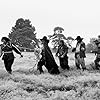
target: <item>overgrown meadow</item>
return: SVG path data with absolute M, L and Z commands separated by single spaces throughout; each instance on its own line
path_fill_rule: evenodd
M 82 70 L 76 70 L 74 63 L 74 54 L 69 54 L 69 59 L 70 71 L 65 70 L 64 72 L 60 67 L 61 74 L 59 75 L 50 75 L 45 68 L 46 67 L 43 67 L 44 71 L 44 74 L 39 74 L 38 70 L 37 72 L 36 69 L 36 63 L 37 63 L 34 53 L 23 53 L 24 57 L 22 58 L 21 59 L 19 55 L 14 55 L 16 56 L 15 61 L 12 68 L 13 70 L 13 74 L 11 75 L 8 74 L 5 69 L 3 63 L 3 62 L 0 58 L 0 100 L 100 100 L 100 71 L 94 70 L 94 67 L 93 62 L 95 58 L 95 55 L 93 54 L 87 54 L 86 63 L 87 70 L 83 72 Z M 58 59 L 56 58 L 55 58 L 58 65 L 59 65 Z

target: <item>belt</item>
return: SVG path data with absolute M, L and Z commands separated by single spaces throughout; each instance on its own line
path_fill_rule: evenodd
M 12 51 L 3 52 L 6 54 L 7 53 L 12 53 Z

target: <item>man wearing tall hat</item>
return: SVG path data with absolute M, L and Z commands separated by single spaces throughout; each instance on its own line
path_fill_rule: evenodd
M 84 39 L 79 36 L 76 37 L 78 38 L 74 39 L 78 41 L 77 42 L 76 47 L 72 49 L 72 52 L 75 52 L 75 62 L 77 69 L 81 69 L 80 66 L 81 64 L 82 69 L 85 70 L 86 69 L 85 62 L 84 58 L 86 57 L 85 53 L 86 49 L 85 44 L 82 40 Z
M 47 69 L 50 74 L 59 74 L 60 73 L 58 67 L 58 66 L 55 61 L 51 51 L 48 45 L 49 41 L 45 35 L 42 39 L 40 39 L 43 45 L 42 52 L 41 53 L 42 57 L 41 57 L 40 61 L 39 61 L 37 66 L 39 71 L 41 72 L 39 73 L 43 73 L 42 65 L 43 66 L 44 65 Z

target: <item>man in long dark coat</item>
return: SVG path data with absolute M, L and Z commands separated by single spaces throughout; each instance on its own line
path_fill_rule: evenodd
M 42 40 L 41 38 L 41 40 L 43 45 L 42 53 L 41 51 L 42 58 L 41 56 L 40 62 L 39 60 L 37 67 L 38 65 L 38 71 L 39 69 L 40 73 L 43 73 L 42 66 L 44 65 L 47 69 L 50 74 L 59 74 L 60 73 L 58 67 L 58 66 L 55 61 L 51 51 L 48 45 L 49 41 L 45 35 Z

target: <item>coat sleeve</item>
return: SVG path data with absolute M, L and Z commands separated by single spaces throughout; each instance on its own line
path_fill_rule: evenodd
M 14 45 L 12 43 L 12 48 L 16 53 L 21 55 L 21 53 L 19 49 Z
M 56 57 L 58 55 L 59 51 L 59 45 L 56 52 Z

